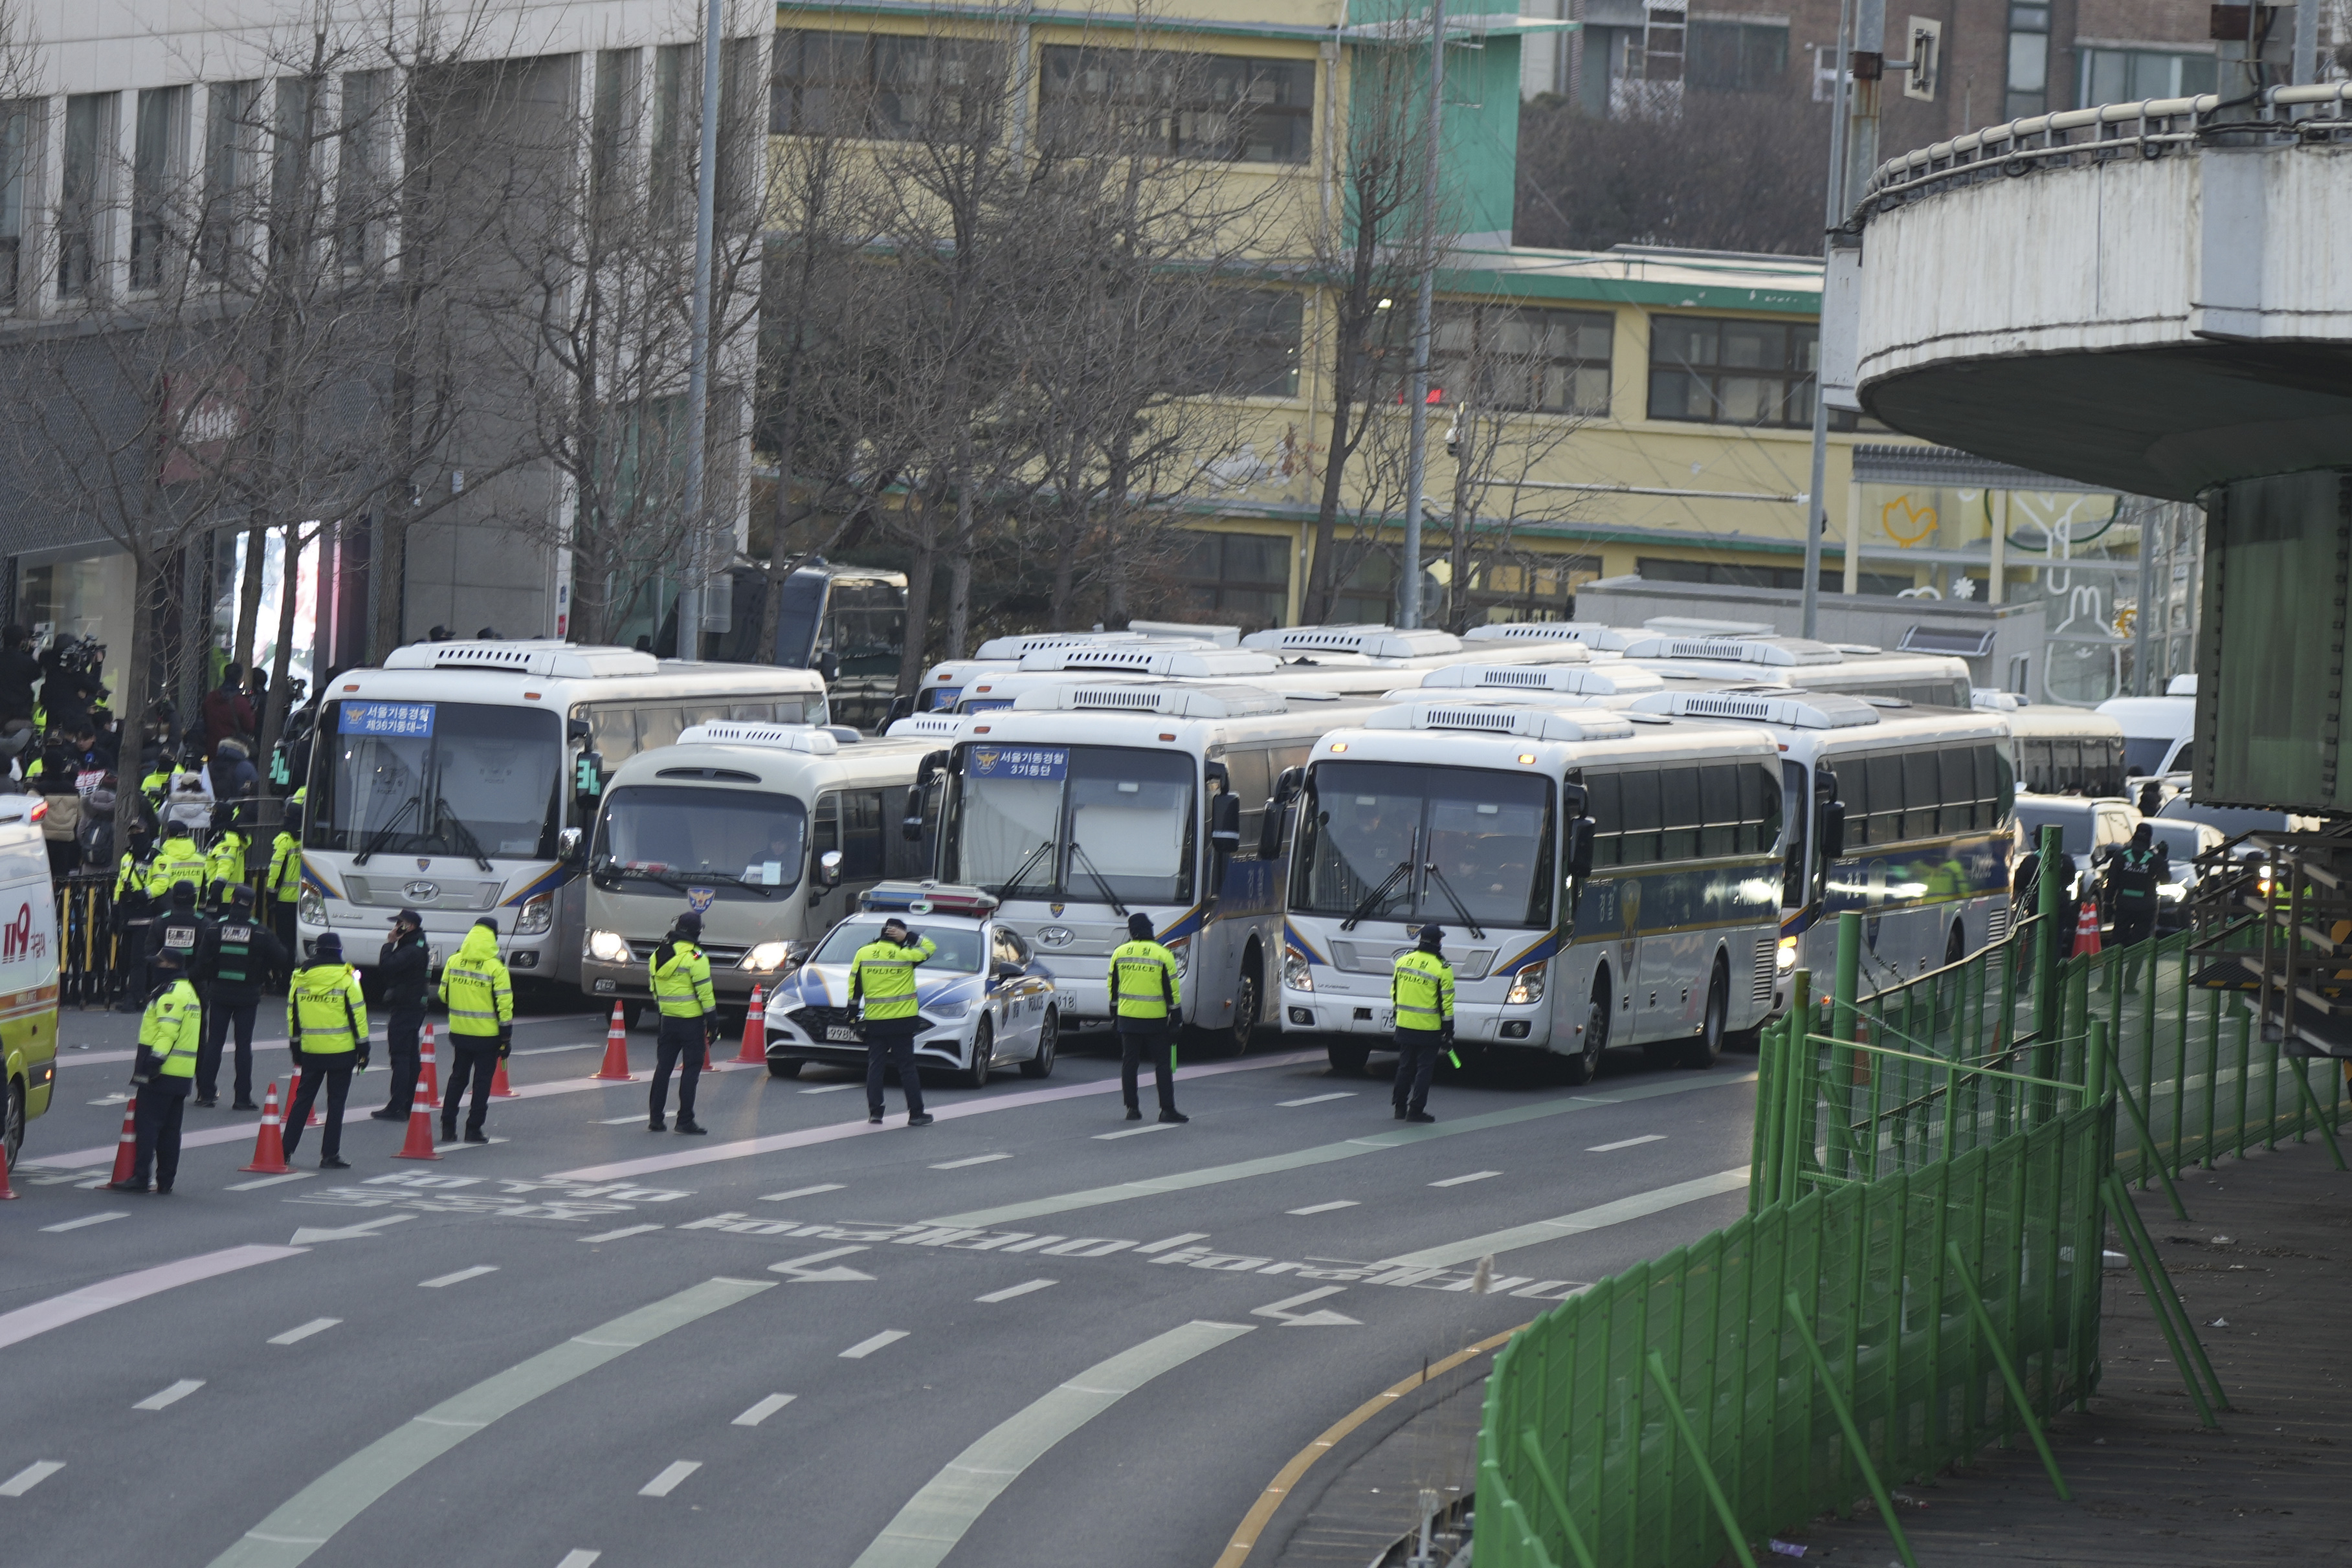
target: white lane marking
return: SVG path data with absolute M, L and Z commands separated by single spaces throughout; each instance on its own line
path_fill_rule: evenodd
M 612 1241 L 635 1235 L 663 1229 L 664 1226 L 653 1223 L 646 1223 L 625 1228 L 593 1236 L 580 1238 L 580 1241 L 590 1243 L 599 1243 Z
M 861 1359 L 909 1335 L 907 1331 L 889 1330 L 881 1332 L 839 1353 L 840 1359 Z
M 1188 1233 L 1175 1235 L 1136 1248 L 1135 1251 L 1140 1255 L 1155 1254 L 1195 1241 L 1207 1239 L 1209 1233 Z
M 128 1211 L 108 1211 L 40 1228 L 46 1233 L 67 1232 L 130 1217 Z
M 56 1054 L 55 1061 L 58 1066 L 83 1064 L 100 1064 L 132 1061 L 137 1055 L 136 1051 L 76 1051 L 69 1049 Z M 256 1041 L 257 1048 L 266 1042 Z
M 466 1281 L 498 1270 L 498 1266 L 478 1265 L 420 1282 L 420 1288 L 444 1288 Z
M 1303 1106 L 1346 1098 L 1356 1097 L 1358 1092 L 1336 1092 L 1276 1103 L 1279 1107 L 1286 1108 Z
M 437 1155 L 459 1151 L 471 1147 L 485 1147 L 509 1143 L 509 1139 L 502 1136 L 491 1136 L 479 1143 L 459 1140 L 436 1144 L 433 1148 Z
M 15 1498 L 23 1496 L 39 1482 L 65 1468 L 62 1462 L 43 1460 L 28 1466 L 0 1484 L 0 1497 Z
M 620 1117 L 601 1119 L 595 1124 L 611 1126 L 627 1124 L 633 1123 L 649 1123 L 649 1114 L 646 1113 L 633 1113 Z
M 763 1196 L 761 1201 L 775 1201 L 780 1202 L 843 1189 L 845 1184 L 827 1183 L 796 1188 L 776 1194 Z
M 1337 1200 L 1287 1210 L 1288 1214 L 1295 1216 L 1314 1215 L 1360 1206 L 1360 1200 Z
M 715 1278 L 577 1334 L 443 1401 L 340 1462 L 270 1513 L 212 1562 L 209 1568 L 296 1568 L 368 1508 L 436 1458 L 501 1418 L 596 1370 L 625 1354 L 770 1288 L 769 1283 Z
M 803 1094 L 820 1094 L 840 1092 L 863 1086 L 859 1083 L 854 1082 L 814 1086 L 802 1089 L 797 1092 Z
M 862 1118 L 794 1132 L 723 1143 L 657 1155 L 551 1173 L 554 1179 L 584 1181 L 622 1179 L 690 1166 L 749 1157 L 784 1150 L 814 1146 L 846 1138 L 888 1134 L 891 1128 L 876 1129 Z M 941 1103 L 930 1108 L 938 1123 L 1034 1107 L 1070 1100 L 1119 1092 L 1119 1082 L 1114 1077 L 1089 1082 L 987 1096 L 961 1103 Z M 1181 1082 L 1228 1073 L 1296 1066 L 1325 1058 L 1317 1052 L 1299 1051 L 1180 1068 L 1174 1075 Z M 1745 1078 L 1710 1075 L 1710 1084 L 1727 1084 L 1753 1080 L 1750 1073 Z M 112 1160 L 113 1147 L 109 1145 L 103 1158 Z
M 673 1461 L 639 1490 L 638 1496 L 667 1497 L 683 1481 L 701 1467 L 701 1461 Z
M 994 1303 L 1011 1300 L 1054 1285 L 1056 1281 L 1051 1280 L 1038 1279 L 979 1296 L 975 1301 L 982 1303 Z
M 1360 1321 L 1331 1311 L 1320 1309 L 1305 1313 L 1290 1310 L 1343 1292 L 1344 1286 L 1324 1286 L 1252 1310 L 1252 1314 L 1276 1320 L 1286 1327 L 1307 1326 L 1360 1326 Z
M 306 1172 L 293 1172 L 282 1175 L 263 1176 L 229 1186 L 223 1190 L 234 1192 L 256 1190 L 291 1182 L 309 1179 L 313 1173 Z
M 853 1563 L 853 1568 L 938 1568 L 992 1503 L 1039 1458 L 1136 1389 L 1204 1353 L 1251 1331 L 1248 1325 L 1194 1322 L 1160 1335 L 1081 1372 L 976 1439 L 920 1489 Z
M 509 1054 L 516 1057 L 524 1057 L 602 1048 L 606 1042 L 600 1040 L 551 1046 L 511 1051 Z
M 743 1427 L 758 1427 L 768 1417 L 792 1403 L 796 1396 L 789 1394 L 773 1394 L 763 1397 L 750 1406 L 733 1419 L 730 1424 Z
M 344 1320 L 335 1318 L 318 1318 L 271 1338 L 266 1343 L 276 1345 L 290 1345 L 338 1324 Z
M 177 1402 L 205 1385 L 204 1380 L 182 1379 L 134 1405 L 134 1410 L 160 1411 Z
M 1427 1185 L 1433 1187 L 1451 1187 L 1500 1176 L 1500 1171 L 1485 1170 L 1433 1182 Z
M 1164 1123 L 1152 1123 L 1095 1135 L 1097 1142 L 1123 1138 L 1142 1134 L 1166 1131 L 1181 1124 Z
M 1445 1267 L 1655 1215 L 1681 1205 L 1744 1189 L 1748 1186 L 1749 1173 L 1746 1166 L 1658 1188 L 1547 1220 L 1538 1221 L 1381 1260 L 1384 1265 L 1402 1267 Z
M 98 1312 L 172 1289 L 263 1263 L 302 1255 L 302 1250 L 289 1247 L 248 1245 L 211 1252 L 120 1276 L 0 1314 L 0 1349 Z
M 289 1245 L 307 1247 L 317 1243 L 338 1240 L 375 1239 L 379 1231 L 393 1225 L 415 1219 L 415 1215 L 395 1215 L 383 1217 L 341 1228 L 298 1228 L 290 1239 Z
M 1014 1157 L 1009 1153 L 992 1153 L 932 1165 L 929 1168 L 936 1170 L 954 1170 Z
M 798 1282 L 871 1282 L 875 1276 L 841 1265 L 820 1269 L 814 1266 L 829 1260 L 867 1250 L 861 1244 L 829 1249 L 793 1260 L 769 1265 L 770 1270 L 784 1274 Z
M 593 1550 L 575 1549 L 567 1553 L 557 1564 L 557 1568 L 590 1568 L 601 1559 L 602 1552 Z
M 1588 1146 L 1584 1152 L 1595 1153 L 1611 1152 L 1659 1141 L 1664 1141 L 1666 1134 L 1654 1134 L 1642 1135 L 1599 1145 Z

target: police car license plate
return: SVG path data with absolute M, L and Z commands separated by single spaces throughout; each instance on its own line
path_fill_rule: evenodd
M 1376 1014 L 1378 1026 L 1385 1030 L 1393 1030 L 1395 1023 L 1395 1016 L 1393 1011 L 1384 1011 Z
M 846 1026 L 828 1026 L 825 1032 L 826 1039 L 831 1041 L 856 1042 L 858 1037 L 856 1030 Z

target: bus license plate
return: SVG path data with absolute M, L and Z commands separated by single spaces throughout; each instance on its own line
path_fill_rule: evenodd
M 1393 1011 L 1382 1011 L 1377 1015 L 1377 1022 L 1379 1027 L 1383 1030 L 1393 1030 L 1395 1026 L 1395 1016 Z
M 826 1038 L 829 1041 L 856 1042 L 858 1038 L 857 1032 L 854 1028 L 844 1026 L 828 1026 L 826 1030 Z

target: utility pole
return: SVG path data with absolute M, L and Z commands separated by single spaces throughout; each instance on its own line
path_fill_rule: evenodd
M 688 664 L 700 662 L 706 585 L 710 552 L 705 499 L 712 281 L 724 0 L 708 0 L 705 18 L 688 369 L 688 423 L 684 505 L 688 522 L 688 544 L 677 608 L 677 659 Z
M 1832 95 L 1832 130 L 1825 192 L 1823 254 L 1825 281 L 1831 231 L 1837 230 L 1846 217 L 1847 113 L 1850 78 L 1853 75 L 1856 5 L 1875 6 L 1883 33 L 1884 0 L 1843 0 Z M 1822 396 L 1817 359 L 1812 413 L 1810 482 L 1806 497 L 1807 528 L 1801 596 L 1801 636 L 1818 637 L 1819 588 L 1825 526 L 1827 407 Z M 1859 549 L 1858 519 L 1849 517 L 1844 546 L 1850 556 Z
M 1398 626 L 1408 630 L 1421 625 L 1423 515 L 1426 473 L 1427 402 L 1437 227 L 1436 215 L 1444 83 L 1444 50 L 1446 0 L 1432 0 L 1430 89 L 1421 204 L 1422 245 L 1413 329 L 1402 583 L 1399 600 Z M 1463 592 L 1462 584 L 1454 584 L 1454 592 Z

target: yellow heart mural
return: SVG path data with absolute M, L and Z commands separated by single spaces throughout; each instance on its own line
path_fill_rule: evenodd
M 1933 535 L 1938 525 L 1937 512 L 1933 505 L 1916 506 L 1906 494 L 1882 507 L 1882 528 L 1886 536 L 1902 547 L 1908 548 L 1917 544 Z M 1898 511 L 1901 515 L 1900 525 L 1897 519 Z

